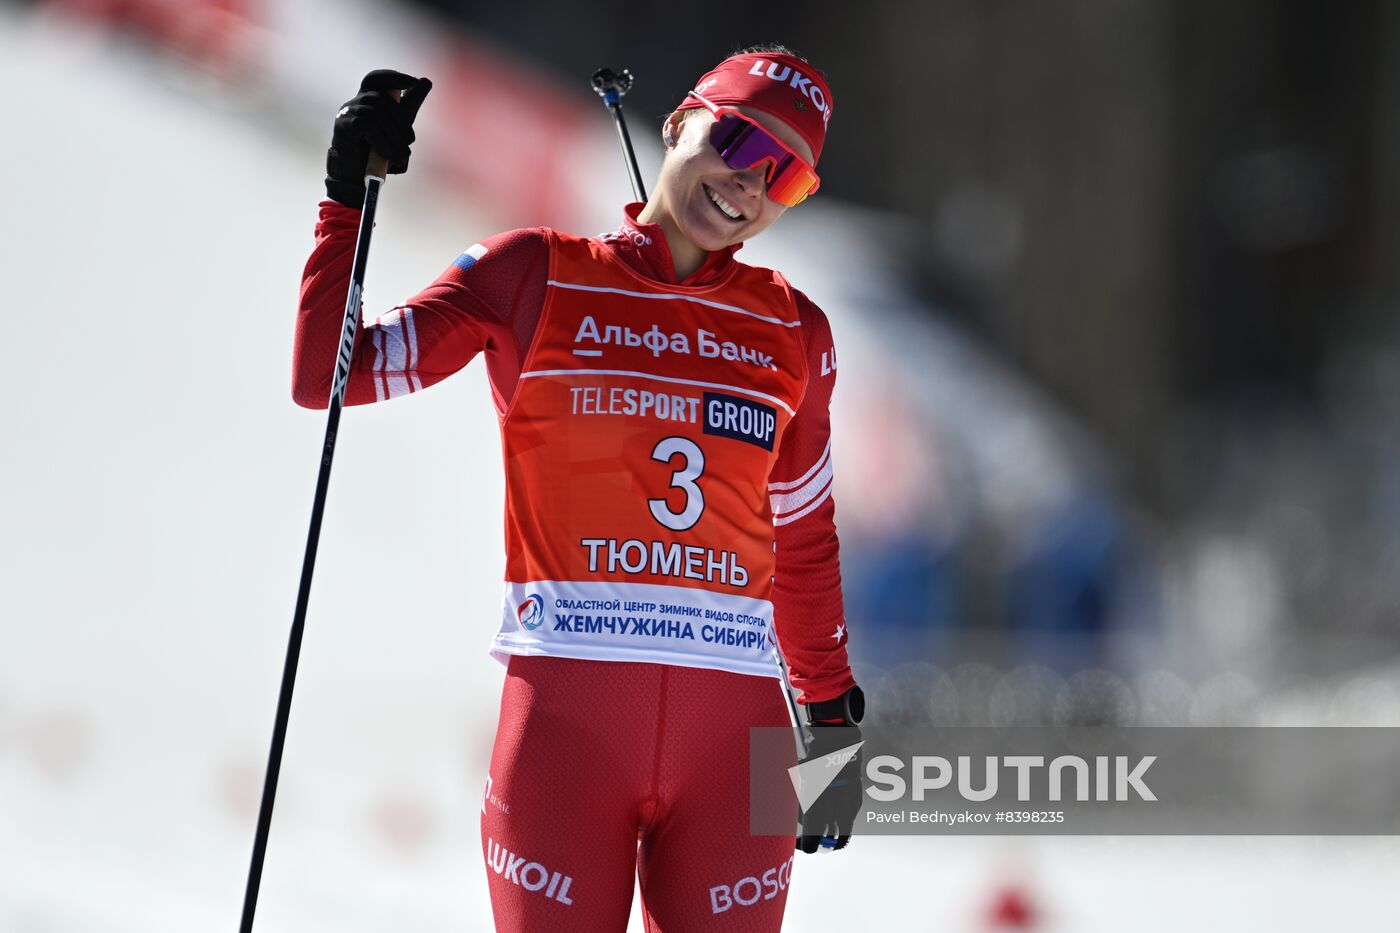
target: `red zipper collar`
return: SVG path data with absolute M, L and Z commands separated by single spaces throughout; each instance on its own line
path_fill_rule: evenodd
M 677 281 L 673 257 L 661 226 L 655 223 L 640 222 L 637 218 L 645 202 L 633 202 L 625 205 L 623 221 L 617 231 L 601 235 L 598 239 L 608 245 L 618 257 L 636 272 L 646 278 L 666 284 L 701 287 L 717 282 L 727 274 L 735 253 L 743 243 L 734 244 L 721 250 L 709 252 L 701 266 L 683 281 Z

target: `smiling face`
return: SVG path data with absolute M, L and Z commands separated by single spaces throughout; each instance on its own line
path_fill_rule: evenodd
M 716 118 L 705 108 L 672 112 L 663 129 L 663 137 L 668 131 L 676 142 L 666 154 L 651 201 L 673 223 L 678 233 L 701 251 L 716 251 L 754 236 L 775 222 L 787 209 L 766 195 L 763 166 L 739 172 L 728 167 L 708 138 Z M 767 112 L 739 105 L 738 109 L 811 163 L 812 150 L 796 131 Z

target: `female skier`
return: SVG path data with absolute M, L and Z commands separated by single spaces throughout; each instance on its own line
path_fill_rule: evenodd
M 813 191 L 833 100 L 822 74 L 783 46 L 761 46 L 733 55 L 702 77 L 662 125 L 666 155 L 650 202 L 628 204 L 617 231 L 589 238 L 540 227 L 502 232 L 468 248 L 428 288 L 364 326 L 357 336 L 345 404 L 369 403 L 421 391 L 484 354 L 502 435 L 506 480 L 506 562 L 503 619 L 490 651 L 507 669 L 480 821 L 495 926 L 502 931 L 625 931 L 637 875 L 648 930 L 779 930 L 791 873 L 795 837 L 749 834 L 748 728 L 790 725 L 773 654 L 775 636 L 811 725 L 849 725 L 859 720 L 865 702 L 848 664 L 834 515 L 828 407 L 837 361 L 823 312 L 776 271 L 739 263 L 733 253 Z M 373 72 L 336 117 L 315 243 L 303 277 L 293 369 L 293 398 L 308 409 L 327 406 L 370 149 L 406 171 L 414 117 L 431 84 L 394 72 Z M 804 814 L 797 848 L 844 847 L 860 798 L 859 780 L 838 781 Z

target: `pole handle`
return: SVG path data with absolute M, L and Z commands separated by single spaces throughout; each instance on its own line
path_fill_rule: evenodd
M 382 180 L 387 179 L 388 169 L 388 160 L 375 151 L 371 149 L 367 162 L 366 171 L 366 177 L 376 177 Z M 390 95 L 396 101 L 401 100 L 402 90 L 391 90 Z
M 609 68 L 600 68 L 591 76 L 591 86 L 602 98 L 607 108 L 613 116 L 636 201 L 647 202 L 645 189 L 622 111 L 622 98 L 632 87 L 633 77 L 629 70 L 624 69 L 619 73 Z
M 594 90 L 603 97 L 610 108 L 620 103 L 621 96 L 626 94 L 631 88 L 634 80 L 630 70 L 624 69 L 619 73 L 609 68 L 600 68 L 594 72 L 591 78 L 591 84 Z

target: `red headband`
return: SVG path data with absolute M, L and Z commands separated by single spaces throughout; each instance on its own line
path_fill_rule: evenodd
M 731 56 L 701 78 L 694 88 L 715 104 L 746 105 L 768 113 L 792 127 L 811 147 L 814 165 L 820 155 L 832 107 L 832 98 L 826 82 L 806 63 L 790 55 L 767 53 L 750 53 Z M 677 109 L 693 109 L 704 105 L 688 94 Z

